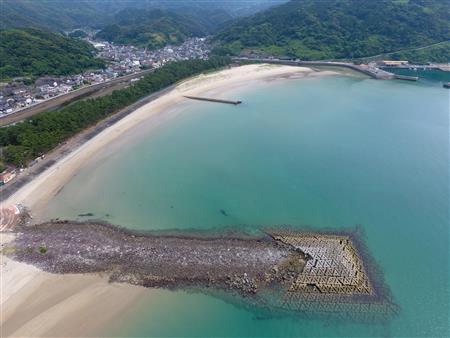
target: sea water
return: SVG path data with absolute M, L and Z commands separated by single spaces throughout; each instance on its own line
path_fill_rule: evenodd
M 177 117 L 152 130 L 145 123 L 123 138 L 115 149 L 98 156 L 82 169 L 49 204 L 47 218 L 86 219 L 79 214 L 93 213 L 92 217 L 136 229 L 204 229 L 235 225 L 243 227 L 284 224 L 317 228 L 351 228 L 360 224 L 368 248 L 381 269 L 400 312 L 385 326 L 300 319 L 296 317 L 260 316 L 257 310 L 248 309 L 238 304 L 203 294 L 181 291 L 151 290 L 122 320 L 104 331 L 106 335 L 123 336 L 385 336 L 449 336 L 449 91 L 438 85 L 397 81 L 380 81 L 342 76 L 320 78 L 279 81 L 229 94 L 231 99 L 240 99 L 244 104 L 236 106 L 202 102 L 189 103 Z

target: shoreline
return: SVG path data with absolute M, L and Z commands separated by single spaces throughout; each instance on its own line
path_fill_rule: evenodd
M 282 80 L 334 74 L 333 72 L 325 71 L 318 72 L 308 68 L 300 67 L 260 64 L 235 67 L 212 73 L 198 75 L 171 87 L 167 88 L 144 99 L 81 133 L 81 135 L 95 132 L 94 136 L 86 140 L 86 137 L 75 137 L 67 142 L 68 146 L 62 151 L 64 156 L 58 156 L 52 164 L 1 202 L 5 205 L 16 204 L 20 203 L 31 209 L 34 213 L 39 211 L 82 166 L 90 159 L 109 146 L 127 131 L 145 121 L 150 128 L 156 127 L 179 114 L 184 104 L 190 104 L 183 95 L 205 95 L 221 97 L 236 94 L 241 88 L 271 83 L 276 80 Z M 117 121 L 113 121 L 120 113 L 124 116 Z M 141 106 L 139 102 L 146 100 L 151 101 Z M 100 124 L 100 132 L 96 131 Z M 38 189 L 43 185 L 45 189 Z M 39 194 L 35 193 L 39 190 Z
M 25 335 L 58 335 L 62 336 L 91 334 L 100 330 L 110 321 L 128 308 L 146 292 L 144 288 L 108 282 L 107 278 L 96 275 L 70 275 L 58 276 L 41 271 L 29 265 L 12 261 L 0 254 L 2 271 L 2 316 L 0 323 L 4 334 Z M 97 160 L 121 142 L 132 142 L 119 138 L 143 122 L 147 128 L 156 128 L 183 113 L 183 105 L 188 104 L 183 95 L 203 95 L 221 97 L 225 95 L 234 95 L 244 87 L 265 85 L 274 81 L 336 74 L 332 72 L 317 72 L 308 68 L 259 64 L 242 66 L 197 76 L 165 89 L 155 98 L 111 124 L 106 123 L 106 127 L 89 139 L 74 144 L 71 150 L 1 203 L 5 205 L 20 203 L 30 208 L 37 217 L 51 198 L 61 190 L 66 182 L 72 177 L 89 161 Z M 79 325 L 87 314 L 103 313 L 104 321 L 93 323 L 94 327 L 84 327 Z M 2 247 L 11 240 L 12 235 L 1 234 Z M 30 279 L 14 290 L 11 286 L 22 281 L 25 274 Z M 37 304 L 29 309 L 30 293 L 41 295 L 31 300 Z M 59 299 L 48 295 L 54 292 L 60 294 Z M 59 313 L 54 309 L 61 307 L 66 311 Z M 89 128 L 89 132 L 96 131 L 95 126 Z M 46 326 L 39 321 L 45 318 Z M 27 312 L 26 321 L 22 315 Z

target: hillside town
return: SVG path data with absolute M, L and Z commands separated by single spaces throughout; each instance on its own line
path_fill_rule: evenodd
M 86 86 L 102 83 L 118 77 L 135 73 L 147 68 L 159 68 L 168 62 L 192 59 L 206 59 L 209 53 L 209 49 L 205 38 L 194 38 L 186 39 L 183 44 L 176 46 L 167 46 L 161 49 L 153 51 L 132 46 L 120 45 L 103 41 L 96 41 L 88 40 L 98 51 L 98 57 L 106 61 L 106 68 L 88 71 L 81 74 L 55 77 L 51 76 L 39 78 L 33 83 L 28 83 L 27 79 L 18 78 L 0 87 L 0 116 L 5 116 L 32 105 Z

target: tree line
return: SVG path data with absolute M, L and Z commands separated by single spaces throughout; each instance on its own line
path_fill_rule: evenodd
M 231 60 L 226 57 L 213 57 L 208 60 L 190 60 L 170 63 L 139 80 L 127 88 L 113 91 L 110 95 L 76 102 L 60 110 L 40 113 L 18 124 L 0 128 L 0 142 L 1 152 L 0 161 L 9 164 L 19 167 L 25 166 L 35 158 L 51 150 L 75 134 L 140 99 L 190 76 L 203 72 L 221 68 L 229 64 Z
M 449 40 L 449 25 L 450 15 L 447 2 L 439 0 L 333 0 L 326 1 L 303 0 L 293 1 L 274 7 L 250 17 L 240 19 L 225 28 L 214 37 L 218 44 L 214 52 L 220 55 L 255 54 L 292 57 L 308 60 L 349 58 L 347 59 L 359 58 L 411 48 L 415 48 Z M 428 54 L 435 60 L 448 60 L 450 53 L 448 49 L 434 49 L 432 54 Z

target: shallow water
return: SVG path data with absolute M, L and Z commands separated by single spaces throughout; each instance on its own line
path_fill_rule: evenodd
M 144 123 L 134 132 L 133 141 L 121 144 L 119 149 L 106 157 L 99 157 L 79 172 L 49 204 L 48 218 L 60 217 L 75 218 L 80 214 L 89 213 L 113 223 L 139 229 L 208 228 L 226 225 L 263 225 L 288 224 L 321 228 L 347 228 L 360 224 L 364 230 L 366 243 L 384 273 L 386 281 L 400 307 L 400 314 L 384 327 L 291 318 L 262 317 L 256 312 L 214 297 L 194 293 L 152 290 L 132 309 L 122 323 L 112 326 L 105 334 L 122 336 L 449 336 L 449 91 L 438 86 L 396 81 L 381 81 L 337 76 L 279 82 L 231 95 L 245 102 L 239 107 L 201 102 L 189 104 L 180 115 L 148 134 Z
M 415 76 L 419 78 L 417 83 L 424 86 L 437 86 L 442 87 L 443 84 L 450 82 L 450 72 L 446 72 L 438 70 L 411 69 L 391 68 L 384 68 L 389 72 L 401 75 L 411 76 Z

